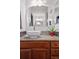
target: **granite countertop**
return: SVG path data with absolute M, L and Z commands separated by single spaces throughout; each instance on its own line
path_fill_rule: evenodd
M 40 35 L 40 37 L 36 38 L 29 38 L 25 35 L 26 36 L 23 36 L 19 39 L 23 41 L 28 40 L 59 40 L 59 37 L 58 36 L 54 36 L 52 37 L 49 35 Z

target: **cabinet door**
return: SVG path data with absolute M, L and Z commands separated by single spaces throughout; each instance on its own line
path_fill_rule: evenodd
M 32 59 L 50 59 L 50 54 L 49 49 L 32 49 Z
M 51 59 L 59 59 L 59 56 L 52 56 Z
M 56 49 L 52 48 L 51 51 L 51 56 L 56 56 L 54 55 L 59 56 L 59 49 Z
M 31 49 L 21 49 L 20 52 L 20 59 L 31 59 Z

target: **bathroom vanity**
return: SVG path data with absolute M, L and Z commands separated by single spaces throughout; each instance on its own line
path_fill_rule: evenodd
M 20 38 L 21 36 L 20 41 L 20 59 L 59 59 L 59 38 L 57 37 L 59 33 L 59 23 L 58 19 L 59 20 L 58 18 L 56 19 L 57 16 L 59 16 L 59 0 L 45 0 L 47 1 L 39 0 L 21 0 L 21 25 Z M 56 30 L 57 33 L 56 34 L 57 36 L 55 36 L 51 37 L 49 34 L 49 32 L 54 26 L 55 28 L 54 32 Z
M 53 37 L 48 37 L 47 39 L 45 38 L 39 38 L 35 39 L 23 38 L 20 39 L 20 59 L 59 59 L 59 41 L 57 37 L 55 36 Z

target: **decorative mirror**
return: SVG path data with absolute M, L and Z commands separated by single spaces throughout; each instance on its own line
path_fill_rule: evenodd
M 29 27 L 34 27 L 32 26 L 37 27 L 47 27 L 48 23 L 48 8 L 45 6 L 33 6 L 29 8 L 29 14 L 28 15 L 30 16 L 28 22 L 29 20 Z

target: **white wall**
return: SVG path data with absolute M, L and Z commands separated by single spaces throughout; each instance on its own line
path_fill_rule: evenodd
M 26 14 L 25 2 L 25 0 L 20 0 L 20 7 L 21 17 L 22 25 L 22 29 L 20 30 L 24 31 L 26 26 L 25 14 Z

